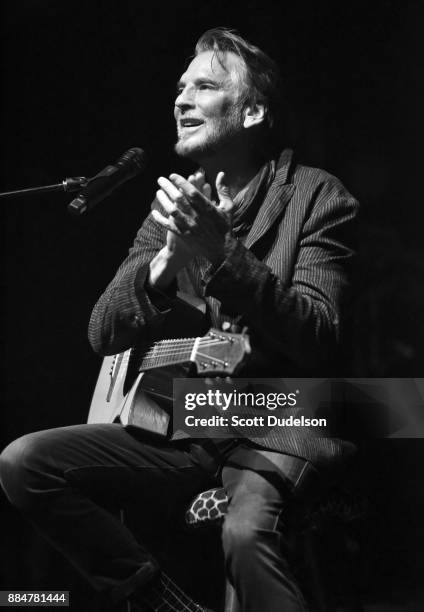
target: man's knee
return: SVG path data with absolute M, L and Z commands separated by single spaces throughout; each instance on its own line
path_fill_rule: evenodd
M 12 504 L 23 510 L 33 503 L 35 497 L 34 493 L 40 490 L 39 484 L 43 479 L 43 474 L 46 470 L 40 466 L 46 463 L 46 455 L 44 445 L 41 437 L 36 434 L 28 434 L 16 440 L 7 446 L 0 455 L 0 482 L 8 498 Z
M 229 515 L 226 516 L 222 530 L 222 538 L 224 551 L 226 558 L 235 556 L 247 559 L 253 555 L 260 539 L 259 530 L 253 520 L 247 517 L 243 518 Z

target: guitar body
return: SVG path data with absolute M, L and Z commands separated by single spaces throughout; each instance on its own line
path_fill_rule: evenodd
M 187 376 L 188 367 L 175 366 L 155 369 L 144 374 L 139 372 L 137 365 L 142 351 L 138 346 L 118 354 L 104 357 L 92 399 L 87 423 L 111 423 L 119 421 L 127 426 L 132 404 L 137 406 L 137 422 L 140 423 L 141 405 L 145 406 L 146 417 L 143 421 L 144 429 L 165 435 L 169 422 L 169 414 L 172 408 L 172 378 Z M 206 306 L 204 301 L 194 296 L 178 292 L 173 308 L 163 322 L 162 331 L 163 337 L 174 338 L 173 330 L 178 330 L 181 335 L 187 336 L 198 334 L 204 324 Z M 168 411 L 164 410 L 165 405 Z
M 180 365 L 157 368 L 144 372 L 136 372 L 135 376 L 131 372 L 131 363 L 133 359 L 133 348 L 122 353 L 104 358 L 93 395 L 88 416 L 88 423 L 107 423 L 120 422 L 126 426 L 134 426 L 163 436 L 167 435 L 172 410 L 173 392 L 173 379 L 188 376 L 190 365 Z
M 124 388 L 127 372 L 128 364 L 130 359 L 132 348 L 122 353 L 115 355 L 104 357 L 92 398 L 88 418 L 88 423 L 111 423 L 118 420 L 125 398 Z
M 173 398 L 173 378 L 187 377 L 190 365 L 180 366 L 182 365 L 154 369 L 143 373 L 139 373 L 131 389 L 126 397 L 120 413 L 120 421 L 127 427 L 140 429 L 163 436 L 169 436 L 172 416 Z

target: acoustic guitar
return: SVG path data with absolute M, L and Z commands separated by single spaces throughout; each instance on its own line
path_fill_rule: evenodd
M 211 328 L 207 334 L 201 337 L 169 339 L 156 342 L 147 347 L 135 347 L 121 353 L 104 358 L 93 396 L 89 412 L 88 423 L 121 422 L 124 426 L 142 429 L 163 436 L 169 435 L 170 421 L 172 410 L 172 379 L 186 377 L 192 364 L 197 375 L 206 376 L 229 376 L 235 373 L 244 362 L 251 351 L 248 334 L 234 334 Z M 174 367 L 185 363 L 184 369 Z

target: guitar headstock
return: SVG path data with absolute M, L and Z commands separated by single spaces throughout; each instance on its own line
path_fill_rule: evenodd
M 229 333 L 212 328 L 204 337 L 197 339 L 193 349 L 193 354 L 191 359 L 196 365 L 198 374 L 205 375 L 221 374 L 226 375 L 231 375 L 239 368 L 246 359 L 251 350 L 249 337 L 246 333 L 241 334 Z

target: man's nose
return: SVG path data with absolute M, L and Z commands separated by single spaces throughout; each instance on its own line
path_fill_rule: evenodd
M 186 87 L 180 91 L 177 96 L 175 102 L 175 107 L 179 109 L 182 112 L 190 108 L 193 108 L 194 104 L 194 97 L 192 89 L 188 87 Z

